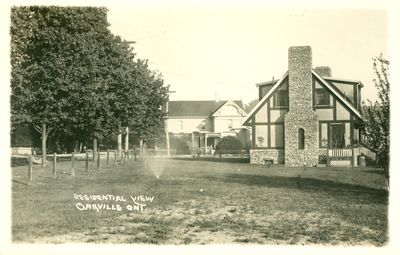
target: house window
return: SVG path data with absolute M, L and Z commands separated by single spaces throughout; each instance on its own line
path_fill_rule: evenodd
M 328 147 L 328 124 L 326 123 L 321 123 L 320 130 L 320 147 Z
M 356 145 L 360 144 L 359 143 L 359 138 L 360 136 L 359 129 L 354 128 L 353 140 L 353 144 Z
M 329 94 L 326 90 L 321 88 L 322 89 L 316 89 L 315 92 L 315 105 L 330 105 L 330 98 Z
M 287 107 L 288 105 L 288 91 L 286 90 L 278 90 L 275 95 L 275 106 L 278 107 Z
M 182 120 L 178 120 L 178 131 L 183 131 L 183 121 Z
M 301 150 L 305 148 L 305 142 L 304 133 L 304 129 L 302 128 L 301 127 L 298 131 L 298 149 Z
M 206 124 L 205 120 L 204 119 L 201 123 L 201 129 L 204 130 L 205 130 Z
M 228 127 L 230 130 L 233 126 L 233 121 L 234 120 L 230 119 L 228 121 Z

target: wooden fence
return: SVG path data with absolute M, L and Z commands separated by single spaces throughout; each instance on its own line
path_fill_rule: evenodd
M 133 163 L 136 158 L 135 154 L 133 150 L 121 153 L 119 157 L 116 150 L 108 150 L 102 152 L 98 151 L 95 160 L 90 152 L 76 154 L 75 153 L 67 154 L 59 154 L 55 153 L 46 155 L 47 166 L 50 166 L 51 171 L 50 175 L 54 178 L 57 178 L 57 174 L 66 174 L 72 177 L 76 176 L 76 163 L 84 161 L 84 165 L 83 169 L 86 174 L 89 172 L 90 166 L 90 162 L 93 162 L 95 166 L 95 169 L 99 170 L 102 166 L 102 164 L 106 164 L 106 166 Z M 18 160 L 18 166 L 27 165 L 27 184 L 30 185 L 33 180 L 33 164 L 41 164 L 41 156 L 25 155 L 12 155 L 12 159 Z M 65 168 L 65 164 L 62 164 L 63 170 L 59 167 L 58 163 L 62 162 L 70 162 L 70 167 Z M 23 161 L 26 164 L 22 164 Z

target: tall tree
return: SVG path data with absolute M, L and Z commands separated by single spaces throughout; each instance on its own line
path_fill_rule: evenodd
M 42 133 L 43 155 L 46 150 L 46 139 L 50 129 L 54 130 L 52 137 L 65 139 L 65 134 L 76 139 L 101 139 L 110 134 L 118 133 L 126 127 L 132 127 L 144 133 L 154 126 L 159 125 L 162 115 L 159 106 L 163 104 L 166 98 L 162 80 L 149 70 L 146 61 L 134 60 L 135 55 L 129 43 L 114 35 L 108 29 L 106 8 L 76 7 L 31 7 L 16 7 L 12 9 L 11 35 L 12 87 L 11 103 L 12 123 L 13 127 L 26 123 L 34 125 Z
M 250 110 L 254 110 L 252 109 L 257 105 L 259 101 L 258 99 L 254 99 L 244 106 L 244 110 L 248 113 L 252 111 Z
M 364 111 L 365 135 L 367 144 L 376 152 L 378 158 L 384 169 L 386 177 L 389 178 L 390 135 L 390 92 L 389 69 L 389 61 L 383 58 L 382 53 L 379 57 L 373 58 L 373 69 L 375 74 L 374 83 L 378 91 L 378 99 L 374 102 L 369 101 L 364 107 Z
M 11 36 L 12 90 L 11 103 L 12 125 L 17 126 L 23 123 L 30 123 L 42 132 L 42 154 L 44 160 L 46 152 L 46 141 L 49 131 L 62 132 L 68 129 L 75 129 L 76 134 L 86 135 L 90 132 L 91 137 L 100 137 L 104 132 L 108 132 L 113 123 L 107 101 L 107 89 L 104 89 L 113 69 L 107 66 L 108 52 L 113 43 L 113 36 L 108 29 L 106 8 L 77 7 L 48 7 L 30 6 L 13 8 L 11 14 Z M 82 129 L 82 123 L 92 122 Z

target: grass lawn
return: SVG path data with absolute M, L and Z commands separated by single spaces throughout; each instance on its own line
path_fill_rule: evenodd
M 268 167 L 244 163 L 240 160 L 226 159 L 210 161 L 203 159 L 154 159 L 146 161 L 106 167 L 104 161 L 101 170 L 96 170 L 93 162 L 89 173 L 84 172 L 84 161 L 76 162 L 76 177 L 69 176 L 70 162 L 60 162 L 56 180 L 51 177 L 51 165 L 43 170 L 40 166 L 34 166 L 31 186 L 26 185 L 27 166 L 12 167 L 12 231 L 14 243 L 66 243 L 75 242 L 114 243 L 182 244 L 238 243 L 279 244 L 380 245 L 387 241 L 387 217 L 388 195 L 384 188 L 385 184 L 383 170 L 371 168 L 288 168 L 281 166 Z M 127 201 L 88 201 L 75 199 L 73 194 L 102 195 L 109 194 L 122 197 Z M 78 210 L 77 202 L 83 205 L 96 203 L 122 206 L 120 211 L 100 209 Z M 131 197 L 141 196 L 155 197 L 153 201 L 139 202 L 145 205 L 142 211 L 129 210 L 134 204 Z M 156 178 L 153 172 L 161 173 L 160 179 Z

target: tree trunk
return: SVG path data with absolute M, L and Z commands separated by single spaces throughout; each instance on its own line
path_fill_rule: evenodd
M 124 148 L 125 153 L 128 152 L 129 148 L 129 127 L 126 127 L 125 143 L 125 150 Z
M 42 136 L 41 134 L 42 140 L 42 167 L 46 166 L 45 165 L 46 159 L 46 153 L 47 155 L 46 148 L 47 134 L 46 129 L 46 125 L 44 122 L 42 125 Z
M 143 141 L 141 138 L 140 143 L 139 149 L 140 153 L 140 158 L 144 157 L 143 156 Z
M 122 134 L 120 134 L 122 133 L 118 134 L 117 138 L 118 142 L 117 149 L 117 157 L 119 157 L 121 152 L 122 152 Z
M 93 140 L 93 161 L 97 160 L 96 159 L 97 153 L 97 140 L 95 137 Z

